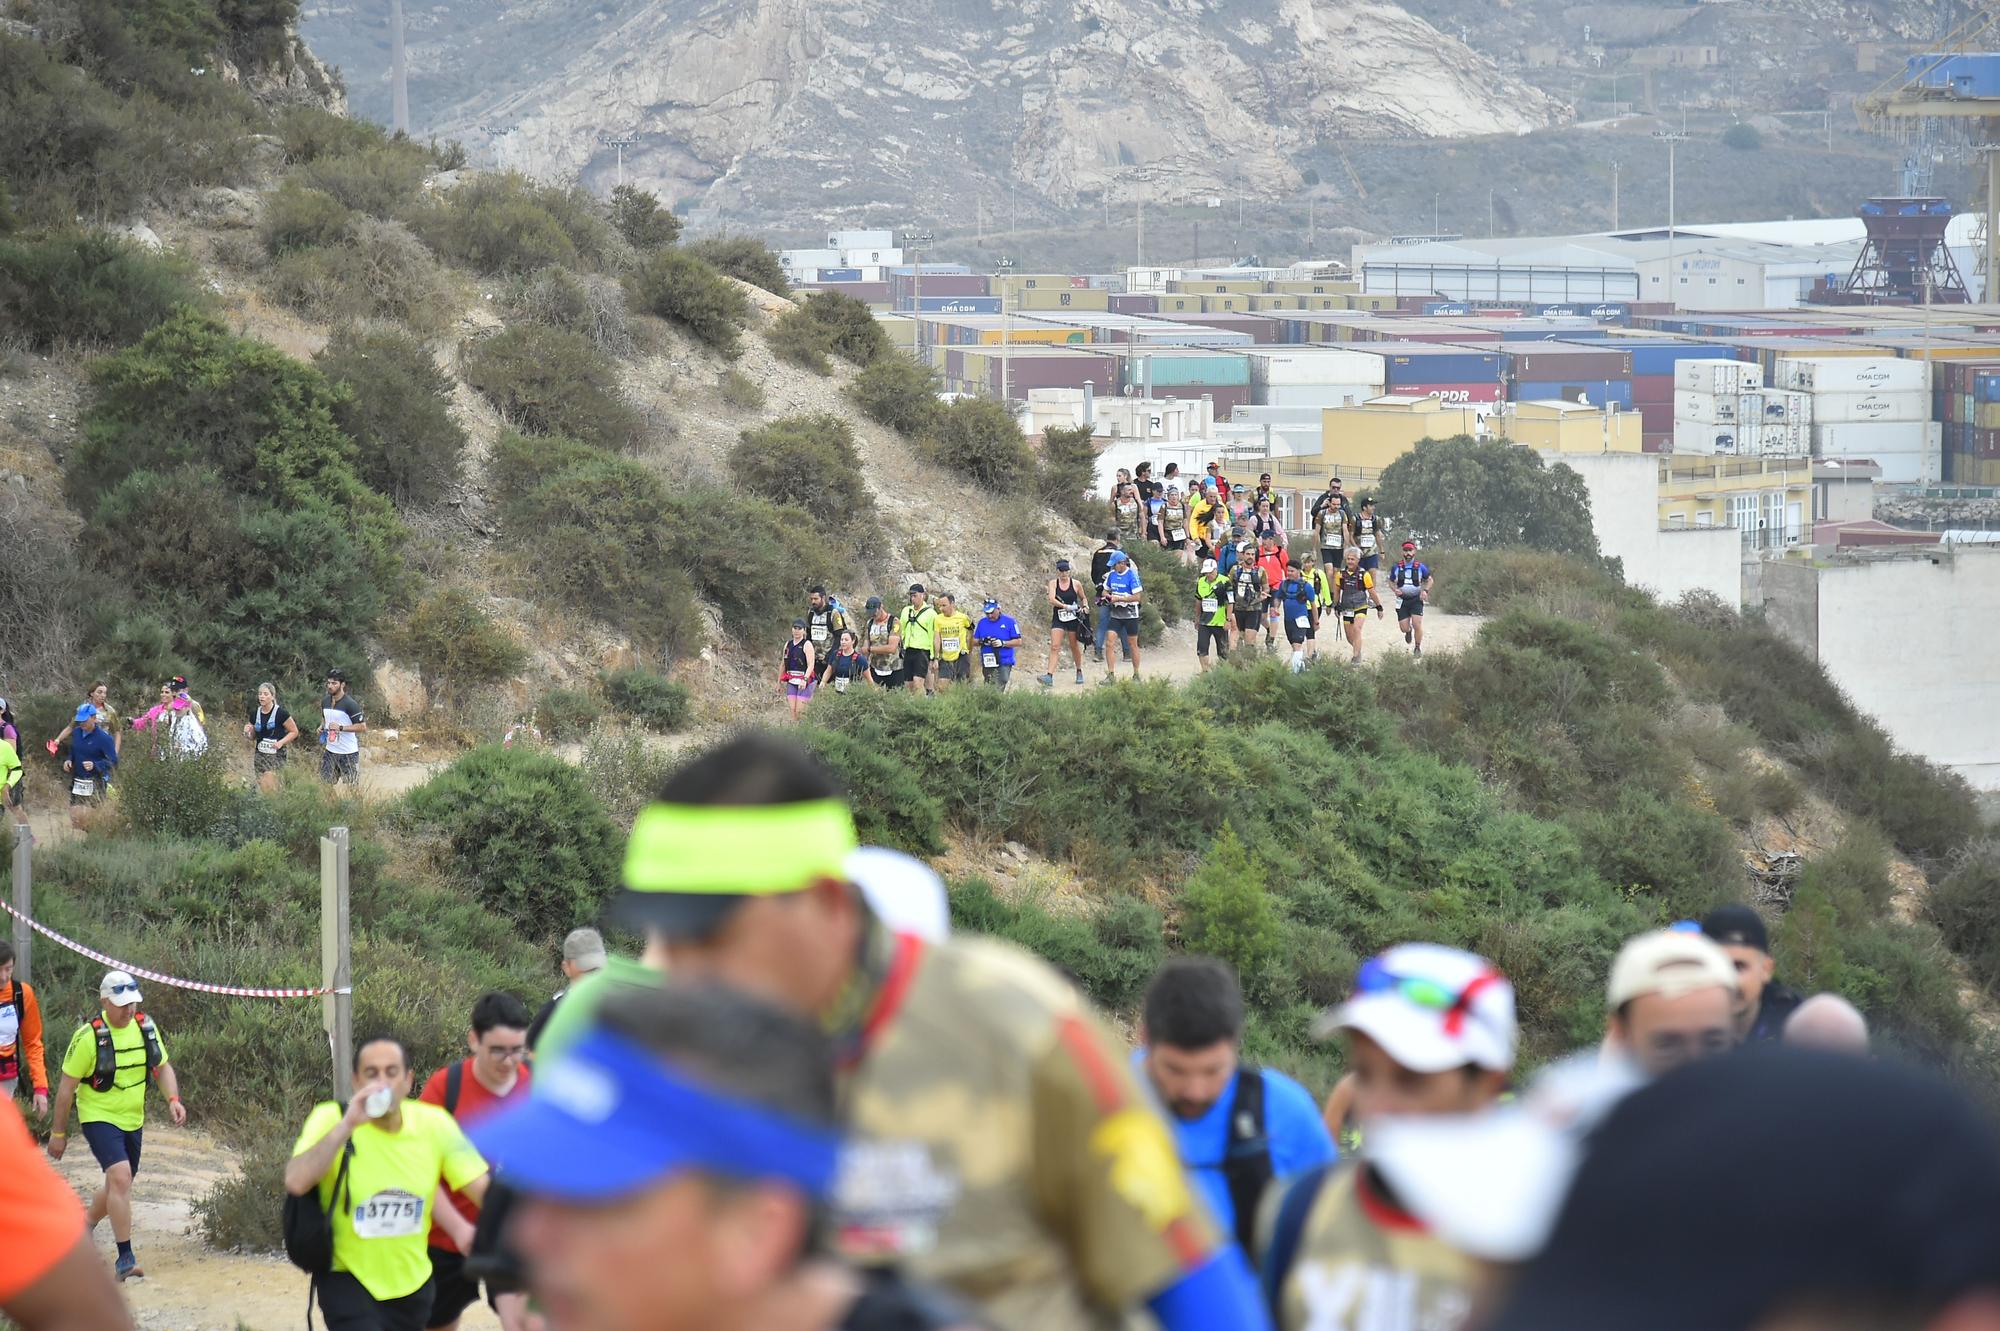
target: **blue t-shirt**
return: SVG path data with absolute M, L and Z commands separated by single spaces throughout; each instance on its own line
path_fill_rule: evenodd
M 1124 595 L 1142 592 L 1142 583 L 1137 570 L 1129 564 L 1122 570 L 1114 569 L 1107 574 L 1104 587 L 1107 592 Z
M 1224 542 L 1216 556 L 1218 574 L 1226 576 L 1234 567 L 1238 561 L 1238 555 L 1233 544 Z
M 1302 1085 L 1279 1071 L 1261 1069 L 1265 1092 L 1265 1123 L 1275 1178 L 1281 1181 L 1338 1158 L 1338 1149 L 1327 1130 L 1317 1102 Z M 1234 1107 L 1235 1083 L 1233 1079 L 1221 1098 L 1199 1120 L 1184 1121 L 1163 1109 L 1174 1136 L 1179 1155 L 1224 1233 L 1234 1234 L 1235 1213 L 1221 1165 L 1228 1146 L 1228 1125 Z M 1143 1047 L 1133 1052 L 1133 1065 L 1142 1081 L 1146 1081 Z
M 79 727 L 71 732 L 69 760 L 73 766 L 69 776 L 107 778 L 118 761 L 114 739 L 101 728 L 89 732 Z M 95 765 L 87 772 L 83 764 L 88 761 Z
M 1309 618 L 1317 597 L 1315 585 L 1293 576 L 1282 583 L 1279 590 L 1284 602 L 1284 612 L 1288 620 Z
M 1015 621 L 1010 615 L 1002 614 L 991 616 L 982 614 L 975 622 L 972 636 L 975 643 L 989 643 L 998 644 L 1011 641 L 1021 636 Z M 1011 666 L 1015 663 L 1015 647 L 997 645 L 992 648 L 996 655 L 998 665 Z

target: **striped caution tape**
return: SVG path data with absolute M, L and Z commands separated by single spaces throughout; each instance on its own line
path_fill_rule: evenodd
M 178 978 L 137 966 L 109 956 L 81 944 L 29 917 L 4 900 L 0 900 L 0 908 L 49 939 L 83 956 L 113 969 L 122 970 L 137 977 L 187 990 L 227 996 L 283 999 L 316 997 L 339 993 L 351 993 L 351 988 L 326 986 L 310 988 L 262 988 L 218 985 Z

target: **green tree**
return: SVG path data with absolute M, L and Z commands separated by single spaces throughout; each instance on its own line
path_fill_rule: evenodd
M 876 359 L 851 381 L 846 393 L 866 415 L 910 439 L 921 438 L 934 429 L 943 406 L 938 399 L 939 383 L 935 373 L 904 356 L 892 355 Z
M 526 652 L 488 616 L 471 594 L 460 588 L 440 588 L 421 598 L 388 634 L 390 650 L 413 661 L 432 699 L 451 703 L 462 699 L 468 690 L 500 681 L 521 668 Z
M 1733 150 L 1744 151 L 1759 151 L 1763 142 L 1761 133 L 1751 124 L 1744 122 L 1737 122 L 1726 128 L 1721 135 L 1721 141 L 1724 146 Z
M 891 343 L 870 308 L 861 301 L 837 292 L 818 291 L 806 294 L 802 306 L 806 314 L 824 333 L 828 350 L 856 366 L 866 366 L 891 352 Z
M 791 504 L 810 512 L 824 529 L 871 525 L 876 517 L 875 500 L 864 481 L 851 427 L 840 417 L 825 413 L 786 417 L 743 433 L 729 458 L 732 475 L 745 488 L 776 503 Z
M 0 321 L 42 350 L 66 343 L 94 348 L 128 345 L 168 318 L 179 307 L 196 307 L 207 301 L 196 283 L 193 266 L 172 256 L 151 253 L 128 241 L 96 231 L 57 231 L 42 236 L 0 240 Z
M 1226 824 L 1182 893 L 1182 935 L 1189 949 L 1217 956 L 1235 967 L 1247 990 L 1256 990 L 1265 980 L 1285 945 L 1280 915 L 1265 886 L 1267 870 L 1261 861 L 1244 847 L 1233 828 Z
M 1426 439 L 1385 468 L 1375 491 L 1376 509 L 1430 544 L 1474 548 L 1518 546 L 1595 558 L 1600 553 L 1592 525 L 1588 488 L 1580 475 L 1562 463 L 1547 466 L 1534 450 L 1494 440 L 1479 441 L 1463 436 L 1447 439 Z
M 1093 522 L 1104 513 L 1104 506 L 1095 499 L 1097 450 L 1091 425 L 1079 425 L 1072 427 L 1051 427 L 1045 430 L 1038 460 L 1038 487 L 1044 503 L 1078 522 Z
M 824 376 L 832 373 L 829 339 L 803 308 L 793 307 L 780 314 L 766 335 L 767 346 L 778 358 Z
M 640 250 L 651 250 L 675 244 L 682 228 L 679 218 L 662 204 L 656 195 L 632 185 L 619 185 L 612 192 L 610 208 L 612 225 L 629 244 Z
M 402 505 L 430 505 L 442 501 L 459 481 L 467 436 L 449 412 L 454 380 L 440 369 L 422 340 L 392 328 L 338 329 L 314 363 L 327 378 L 346 392 L 334 408 L 335 420 L 357 445 L 357 466 L 367 483 Z
M 630 448 L 638 439 L 641 423 L 637 410 L 622 396 L 616 364 L 581 334 L 537 324 L 523 324 L 468 344 L 462 353 L 465 380 L 489 398 L 513 427 L 529 434 L 568 436 L 612 448 Z
M 717 236 L 700 239 L 685 247 L 687 252 L 705 261 L 718 271 L 780 296 L 790 294 L 790 285 L 776 255 L 762 242 L 747 236 Z
M 682 250 L 668 248 L 656 251 L 627 278 L 628 290 L 636 306 L 661 318 L 680 324 L 699 340 L 732 358 L 739 350 L 739 330 L 748 317 L 750 305 L 744 293 L 703 260 Z
M 992 398 L 974 398 L 955 401 L 940 411 L 930 444 L 931 455 L 938 461 L 989 487 L 1011 491 L 1032 470 L 1034 462 L 1012 411 Z

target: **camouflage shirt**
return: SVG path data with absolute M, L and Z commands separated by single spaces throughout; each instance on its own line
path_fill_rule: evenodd
M 1341 1168 L 1326 1179 L 1305 1220 L 1294 1259 L 1278 1290 L 1276 1321 L 1282 1331 L 1455 1331 L 1467 1321 L 1480 1269 L 1475 1261 L 1438 1240 L 1423 1224 L 1387 1200 L 1364 1166 Z M 1272 1189 L 1264 1212 L 1266 1234 L 1286 1189 Z
M 1116 1327 L 1125 1313 L 1211 1259 L 1222 1240 L 1193 1197 L 1167 1129 L 1132 1076 L 1119 1044 L 1065 979 L 1026 953 L 992 940 L 960 938 L 936 946 L 882 934 L 876 939 L 865 1013 L 856 1013 L 856 1045 L 842 1082 L 845 1117 L 857 1140 L 845 1158 L 832 1212 L 837 1250 L 858 1264 L 897 1264 L 912 1277 L 948 1286 L 975 1302 L 1005 1331 L 1072 1331 Z

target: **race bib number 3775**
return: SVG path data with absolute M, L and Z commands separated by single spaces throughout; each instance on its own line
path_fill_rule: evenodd
M 402 1190 L 387 1189 L 355 1203 L 353 1210 L 353 1229 L 360 1239 L 394 1238 L 411 1236 L 420 1232 L 424 1224 L 425 1200 Z

